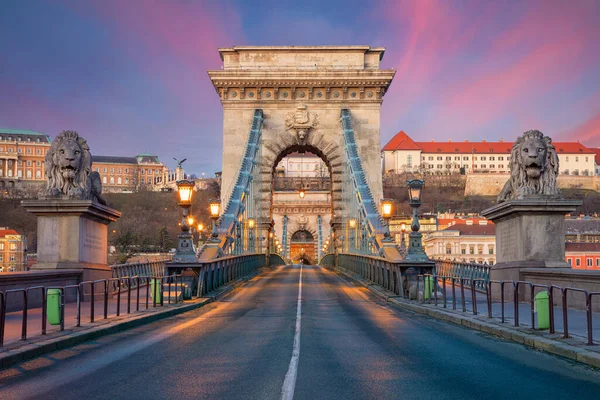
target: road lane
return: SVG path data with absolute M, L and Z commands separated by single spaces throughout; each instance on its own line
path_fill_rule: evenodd
M 459 327 L 393 308 L 359 287 L 320 267 L 304 266 L 301 311 L 300 350 L 294 398 L 299 399 L 469 398 L 522 398 L 541 397 L 591 399 L 600 394 L 600 374 L 580 365 Z M 284 266 L 265 272 L 223 300 L 198 310 L 142 327 L 47 355 L 0 372 L 0 398 L 91 399 L 101 398 L 154 399 L 174 398 L 279 399 L 292 356 L 298 305 L 300 266 Z

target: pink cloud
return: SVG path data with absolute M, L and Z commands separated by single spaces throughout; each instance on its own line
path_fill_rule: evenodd
M 586 121 L 585 121 L 573 128 L 559 135 L 560 140 L 576 140 L 584 144 L 589 147 L 600 147 L 600 111 Z
M 423 133 L 446 131 L 446 127 L 460 124 L 470 131 L 481 130 L 508 114 L 522 122 L 537 121 L 535 107 L 540 97 L 553 93 L 558 99 L 557 87 L 575 83 L 585 74 L 599 68 L 600 54 L 595 50 L 600 32 L 597 17 L 598 5 L 592 2 L 558 2 L 522 3 L 505 12 L 504 6 L 493 3 L 468 3 L 460 9 L 455 3 L 430 0 L 414 2 L 394 2 L 385 6 L 388 21 L 395 22 L 394 35 L 401 43 L 393 49 L 401 55 L 392 58 L 392 64 L 398 67 L 395 81 L 384 103 L 385 109 L 383 125 L 396 125 L 422 103 L 430 110 L 431 118 L 420 127 Z

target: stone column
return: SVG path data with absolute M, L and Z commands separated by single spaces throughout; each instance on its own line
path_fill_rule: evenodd
M 517 199 L 504 202 L 482 211 L 481 214 L 496 224 L 496 239 L 497 257 L 496 264 L 491 268 L 490 279 L 495 280 L 520 280 L 520 273 L 522 268 L 558 268 L 569 269 L 570 265 L 565 260 L 565 244 L 564 221 L 565 215 L 574 211 L 582 202 L 578 200 L 553 199 L 540 197 L 536 198 Z
M 24 208 L 37 216 L 37 233 L 38 239 L 37 256 L 37 263 L 32 266 L 31 270 L 70 269 L 83 270 L 83 281 L 111 278 L 113 273 L 107 264 L 108 242 L 107 235 L 109 223 L 115 221 L 121 216 L 120 212 L 109 207 L 90 200 L 60 199 L 46 199 L 44 200 L 26 200 L 21 203 Z

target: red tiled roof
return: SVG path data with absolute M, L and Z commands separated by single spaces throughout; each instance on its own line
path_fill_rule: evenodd
M 419 150 L 420 148 L 404 131 L 400 131 L 384 146 L 383 151 L 408 150 Z
M 465 225 L 467 224 L 467 220 L 472 221 L 474 225 L 478 225 L 480 220 L 481 221 L 486 221 L 486 219 L 484 218 L 470 218 L 466 219 L 458 218 L 451 218 L 447 219 L 443 218 L 439 218 L 438 221 L 438 225 L 443 226 L 447 226 L 451 224 L 449 223 L 453 223 L 456 225 L 460 224 L 461 225 Z M 487 224 L 489 225 L 493 225 L 493 221 L 487 220 Z
M 0 237 L 5 237 L 7 235 L 17 235 L 19 234 L 15 231 L 11 229 L 7 229 L 9 230 L 0 230 Z
M 444 231 L 459 231 L 461 235 L 472 235 L 476 236 L 485 235 L 495 235 L 495 225 L 475 225 L 457 224 L 444 229 Z
M 510 153 L 514 142 L 503 142 L 505 141 L 491 142 L 484 141 L 478 142 L 471 142 L 467 141 L 461 142 L 438 142 L 434 141 L 426 142 L 414 142 L 404 131 L 400 131 L 384 146 L 383 151 L 407 150 L 416 150 L 420 149 L 425 153 L 474 153 L 479 154 L 498 153 L 503 154 Z M 600 150 L 596 150 L 590 149 L 578 142 L 553 142 L 558 153 L 577 154 L 596 154 L 597 164 Z
M 600 243 L 582 243 L 572 242 L 569 242 L 565 243 L 565 251 L 568 252 L 600 252 Z
M 593 149 L 593 150 L 595 153 L 595 161 L 596 165 L 600 165 L 600 148 L 596 149 Z

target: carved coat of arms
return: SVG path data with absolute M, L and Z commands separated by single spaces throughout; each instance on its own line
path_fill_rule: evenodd
M 289 130 L 293 130 L 295 132 L 297 139 L 297 143 L 300 145 L 305 145 L 308 137 L 309 130 L 316 127 L 318 124 L 318 115 L 315 113 L 308 112 L 306 105 L 299 105 L 295 111 L 286 114 L 286 126 Z

